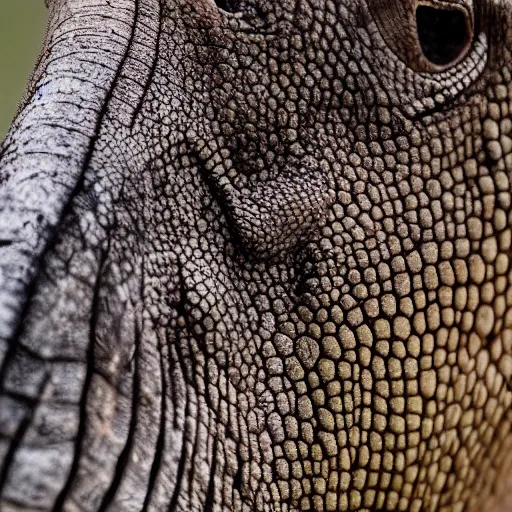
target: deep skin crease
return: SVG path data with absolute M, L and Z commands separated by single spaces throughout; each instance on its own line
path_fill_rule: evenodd
M 512 2 L 508 0 L 253 0 L 48 0 L 50 21 L 41 56 L 17 116 L 0 151 L 0 511 L 40 511 L 227 511 L 505 512 L 511 509 L 512 437 L 512 186 Z M 445 51 L 428 22 L 431 11 L 423 10 L 420 42 L 415 14 L 419 4 L 426 8 L 457 11 L 453 45 Z

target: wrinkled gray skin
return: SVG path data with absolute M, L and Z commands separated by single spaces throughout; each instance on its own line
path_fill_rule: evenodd
M 214 2 L 210 0 L 49 0 L 50 20 L 46 42 L 19 113 L 0 153 L 0 511 L 19 511 L 402 511 L 419 512 L 506 511 L 512 465 L 512 209 L 512 2 L 508 0 L 422 0 L 421 4 L 461 14 L 467 38 L 448 62 L 435 64 L 418 34 L 415 0 L 253 0 Z

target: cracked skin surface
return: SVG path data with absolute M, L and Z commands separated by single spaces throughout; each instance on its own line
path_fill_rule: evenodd
M 508 0 L 426 0 L 420 39 L 415 0 L 225 0 L 49 0 L 50 22 L 46 41 L 19 114 L 0 152 L 0 506 L 2 511 L 318 511 L 503 512 L 509 510 L 512 466 L 512 195 L 512 3 Z M 445 19 L 451 23 L 440 40 L 436 27 Z

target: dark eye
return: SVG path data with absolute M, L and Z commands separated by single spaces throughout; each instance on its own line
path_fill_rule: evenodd
M 445 9 L 422 5 L 419 5 L 416 11 L 416 16 L 418 36 L 422 51 L 426 59 L 436 66 L 447 66 L 454 63 L 465 54 L 470 42 L 471 32 L 467 17 L 464 12 L 458 9 Z

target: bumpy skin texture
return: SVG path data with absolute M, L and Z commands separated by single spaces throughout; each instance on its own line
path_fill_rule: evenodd
M 443 68 L 429 65 L 419 45 L 414 18 L 416 0 L 252 0 L 217 2 L 209 0 L 49 0 L 50 22 L 44 49 L 19 114 L 0 152 L 0 507 L 2 511 L 395 511 L 506 511 L 512 460 L 512 198 L 512 3 L 508 0 L 431 0 L 422 4 L 464 12 L 472 38 L 456 62 Z

